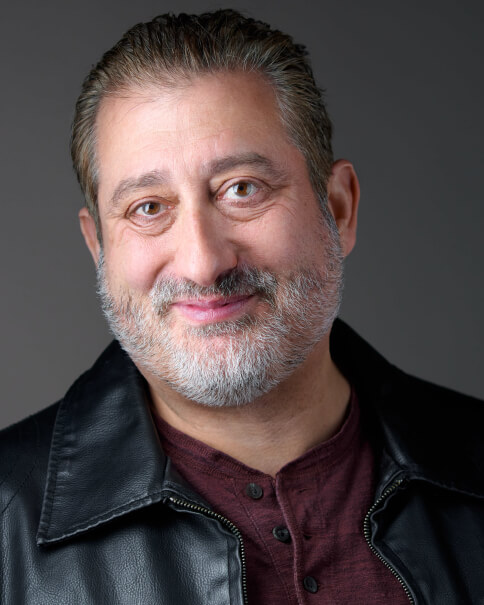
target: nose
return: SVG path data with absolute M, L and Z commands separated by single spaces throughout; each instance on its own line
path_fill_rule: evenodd
M 236 267 L 237 263 L 236 244 L 230 238 L 230 229 L 221 215 L 212 206 L 204 209 L 186 209 L 178 218 L 175 238 L 177 238 L 172 268 L 176 276 L 181 279 L 188 280 L 205 287 L 212 285 L 219 276 Z

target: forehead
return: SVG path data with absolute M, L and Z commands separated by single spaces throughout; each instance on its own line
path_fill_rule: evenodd
M 142 84 L 128 84 L 104 97 L 101 101 L 98 113 L 98 122 L 104 120 L 112 111 L 119 101 L 130 99 L 136 99 L 148 101 L 158 99 L 164 99 L 171 104 L 175 102 L 182 103 L 195 97 L 200 104 L 218 97 L 223 97 L 224 101 L 230 101 L 240 103 L 265 100 L 263 110 L 278 113 L 274 90 L 266 76 L 259 72 L 231 71 L 217 71 L 208 73 L 192 74 L 178 78 L 172 75 L 165 77 L 161 74 L 158 82 L 151 76 Z
M 230 73 L 202 75 L 182 86 L 168 89 L 152 85 L 128 90 L 115 96 L 109 96 L 103 100 L 97 117 L 97 153 L 99 168 L 99 196 L 111 177 L 113 167 L 117 172 L 126 171 L 147 170 L 146 162 L 152 164 L 151 169 L 158 169 L 160 161 L 166 169 L 178 169 L 183 162 L 194 169 L 206 159 L 222 156 L 236 147 L 238 152 L 274 153 L 274 148 L 288 143 L 286 132 L 282 124 L 275 94 L 269 83 L 259 73 Z
M 127 125 L 132 129 L 141 130 L 148 122 L 157 131 L 181 133 L 190 140 L 192 129 L 206 129 L 208 133 L 215 128 L 235 125 L 242 122 L 249 128 L 253 125 L 266 131 L 282 125 L 274 90 L 265 78 L 256 73 L 232 72 L 223 72 L 195 77 L 188 82 L 184 81 L 178 86 L 165 87 L 154 84 L 147 84 L 142 87 L 129 88 L 117 94 L 107 96 L 101 102 L 96 122 L 99 146 L 108 141 L 112 135 Z

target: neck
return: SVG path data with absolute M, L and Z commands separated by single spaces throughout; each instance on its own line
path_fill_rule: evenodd
M 332 437 L 342 425 L 350 396 L 350 386 L 331 359 L 329 352 L 329 338 L 327 337 L 316 346 L 306 360 L 289 378 L 267 394 L 244 406 L 215 408 L 200 405 L 184 398 L 177 393 L 147 376 L 154 405 L 158 414 L 167 422 L 179 430 L 236 459 L 248 466 L 273 476 L 286 464 L 302 455 L 313 447 Z

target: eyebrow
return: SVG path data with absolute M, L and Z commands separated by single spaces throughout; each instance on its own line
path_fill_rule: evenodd
M 216 175 L 241 166 L 255 166 L 260 168 L 274 178 L 279 179 L 283 178 L 285 176 L 286 172 L 274 164 L 274 162 L 268 158 L 257 153 L 251 152 L 247 153 L 228 156 L 209 162 L 203 171 L 211 175 Z
M 154 170 L 149 172 L 145 173 L 138 177 L 134 177 L 125 179 L 120 182 L 115 189 L 111 197 L 109 204 L 110 207 L 115 208 L 126 194 L 148 187 L 165 183 L 168 180 L 166 176 L 162 171 Z
M 277 166 L 268 158 L 257 153 L 250 152 L 241 154 L 232 155 L 213 160 L 205 164 L 202 168 L 202 174 L 209 176 L 215 176 L 236 168 L 244 166 L 255 166 L 260 168 L 272 178 L 277 181 L 283 180 L 286 176 L 286 171 Z M 170 181 L 170 177 L 166 172 L 158 170 L 152 170 L 137 177 L 133 177 L 122 180 L 116 187 L 111 197 L 109 204 L 111 208 L 115 208 L 125 195 L 148 187 L 163 185 Z

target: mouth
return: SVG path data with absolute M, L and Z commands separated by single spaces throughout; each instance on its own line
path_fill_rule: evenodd
M 238 295 L 226 297 L 211 297 L 187 299 L 178 300 L 170 306 L 186 319 L 195 324 L 200 325 L 236 319 L 248 311 L 255 298 L 254 294 Z

